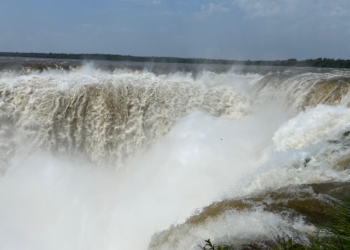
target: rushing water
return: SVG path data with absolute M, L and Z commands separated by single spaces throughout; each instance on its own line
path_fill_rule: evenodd
M 47 69 L 38 71 L 32 67 L 3 70 L 0 74 L 0 164 L 2 175 L 0 179 L 0 249 L 194 249 L 206 238 L 227 244 L 247 244 L 252 241 L 267 241 L 282 232 L 301 241 L 306 240 L 306 235 L 315 230 L 317 219 L 308 218 L 297 205 L 274 206 L 273 204 L 317 204 L 326 204 L 335 199 L 327 190 L 311 185 L 328 185 L 332 182 L 344 190 L 349 181 L 350 143 L 347 132 L 350 128 L 350 72 L 342 70 L 317 70 L 236 68 L 215 70 L 203 67 L 198 70 L 176 70 L 175 66 L 168 70 L 141 69 L 130 67 L 100 68 L 88 65 L 81 68 Z

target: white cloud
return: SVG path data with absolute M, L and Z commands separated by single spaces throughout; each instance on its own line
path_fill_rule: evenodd
M 265 0 L 235 0 L 235 4 L 239 6 L 249 17 L 266 17 L 279 15 L 281 11 L 281 0 L 280 2 Z
M 200 12 L 196 13 L 196 16 L 200 18 L 206 18 L 214 14 L 216 14 L 228 12 L 230 11 L 230 9 L 221 5 L 218 5 L 211 3 L 207 5 L 202 5 L 201 8 Z
M 245 13 L 246 17 L 253 18 L 260 18 L 275 17 L 279 16 L 283 17 L 286 16 L 293 16 L 295 17 L 303 15 L 306 16 L 320 16 L 337 17 L 341 16 L 350 15 L 350 0 L 326 0 L 322 1 L 316 0 L 233 0 L 233 4 L 237 6 Z

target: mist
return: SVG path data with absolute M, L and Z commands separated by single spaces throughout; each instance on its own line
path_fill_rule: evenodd
M 324 92 L 324 81 L 333 82 L 338 78 L 346 79 L 346 72 L 296 73 L 288 72 L 265 74 L 243 72 L 235 68 L 222 72 L 201 70 L 195 74 L 181 71 L 165 74 L 155 74 L 148 70 L 122 69 L 106 71 L 90 64 L 79 69 L 38 71 L 29 68 L 24 72 L 3 72 L 0 77 L 0 127 L 2 170 L 3 174 L 0 178 L 0 246 L 7 249 L 194 249 L 203 239 L 210 238 L 228 243 L 264 238 L 272 239 L 281 229 L 292 237 L 297 233 L 303 237 L 316 229 L 300 216 L 293 220 L 281 214 L 264 211 L 256 203 L 253 210 L 239 211 L 227 210 L 224 215 L 195 226 L 188 224 L 188 219 L 213 203 L 230 199 L 242 199 L 246 196 L 288 186 L 334 181 L 345 182 L 349 180 L 348 170 L 336 168 L 338 159 L 349 153 L 347 144 L 329 144 L 328 140 L 339 140 L 349 124 L 348 92 L 334 84 L 331 92 Z M 175 230 L 171 237 L 164 241 L 161 234 L 167 230 Z

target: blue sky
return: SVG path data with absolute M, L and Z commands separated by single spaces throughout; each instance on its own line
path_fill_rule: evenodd
M 0 0 L 0 51 L 83 53 L 105 53 L 146 56 L 167 56 L 259 60 L 296 58 L 300 59 L 324 57 L 350 59 L 350 0 L 344 0 L 150 0 L 101 0 L 97 1 L 87 0 Z

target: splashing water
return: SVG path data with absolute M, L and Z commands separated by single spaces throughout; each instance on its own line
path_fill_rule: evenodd
M 278 231 L 306 233 L 315 229 L 301 217 L 292 220 L 280 214 L 265 211 L 256 206 L 253 210 L 241 211 L 229 210 L 218 217 L 194 226 L 186 222 L 189 217 L 215 201 L 236 198 L 286 186 L 333 181 L 349 181 L 348 167 L 340 168 L 339 159 L 346 157 L 350 150 L 346 138 L 340 138 L 350 124 L 348 93 L 349 81 L 345 72 L 292 74 L 282 73 L 264 76 L 257 74 L 239 74 L 234 71 L 219 73 L 204 71 L 194 76 L 190 73 L 178 73 L 158 75 L 145 71 L 117 70 L 109 72 L 86 67 L 78 70 L 33 72 L 26 74 L 1 74 L 0 82 L 0 156 L 3 175 L 0 180 L 0 247 L 7 249 L 179 249 L 195 247 L 200 240 L 208 238 L 229 240 L 236 239 L 269 238 Z M 187 230 L 178 230 L 166 238 L 156 233 L 182 223 Z M 329 139 L 338 140 L 338 143 L 329 143 Z

